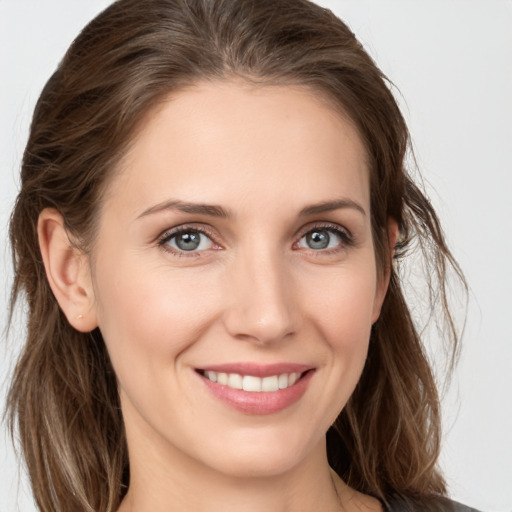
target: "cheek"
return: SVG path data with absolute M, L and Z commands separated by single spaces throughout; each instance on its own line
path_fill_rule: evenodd
M 348 401 L 359 380 L 366 361 L 371 330 L 376 288 L 376 278 L 372 259 L 363 264 L 340 267 L 329 275 L 321 276 L 319 272 L 308 284 L 309 295 L 304 307 L 308 324 L 314 328 L 312 339 L 316 335 L 321 342 L 317 346 L 318 353 L 323 354 L 322 365 L 325 377 L 322 383 L 322 391 L 316 401 L 315 408 L 325 411 L 320 430 L 326 430 L 335 420 Z
M 376 280 L 374 268 L 370 263 L 358 269 L 353 266 L 339 269 L 320 279 L 317 275 L 308 288 L 310 314 L 316 318 L 316 322 L 325 332 L 325 338 L 342 347 L 348 347 L 359 344 L 362 339 L 366 341 L 370 333 L 376 302 Z
M 213 306 L 216 302 L 209 295 L 207 290 L 216 289 L 203 279 L 194 278 L 186 273 L 173 272 L 165 268 L 150 268 L 135 260 L 118 261 L 118 265 L 104 266 L 96 278 L 97 283 L 98 323 L 118 377 L 122 382 L 124 372 L 132 380 L 130 373 L 136 368 L 138 377 L 153 380 L 157 374 L 154 370 L 160 366 L 167 365 L 175 359 L 201 336 L 210 318 L 214 315 Z

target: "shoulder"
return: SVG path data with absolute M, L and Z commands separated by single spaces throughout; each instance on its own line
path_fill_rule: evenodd
M 453 510 L 455 512 L 479 512 L 478 510 L 473 508 L 456 502 L 452 502 L 454 507 Z
M 408 500 L 400 498 L 394 498 L 389 500 L 386 512 L 481 512 L 476 509 L 445 498 L 425 501 L 424 502 Z

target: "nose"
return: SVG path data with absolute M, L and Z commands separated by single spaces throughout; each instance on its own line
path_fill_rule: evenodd
M 224 316 L 225 327 L 231 336 L 263 344 L 267 344 L 279 341 L 294 334 L 298 327 L 298 321 L 297 308 L 294 300 L 292 283 L 289 272 L 283 258 L 271 251 L 258 251 L 235 258 L 228 272 L 226 283 L 226 293 L 229 298 Z

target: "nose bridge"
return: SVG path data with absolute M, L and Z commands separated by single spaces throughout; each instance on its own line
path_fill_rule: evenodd
M 282 254 L 270 244 L 256 243 L 238 255 L 233 262 L 228 278 L 230 285 L 232 299 L 226 312 L 226 327 L 233 336 L 253 339 L 265 344 L 282 338 L 294 332 L 296 327 L 294 307 L 292 302 L 290 277 Z

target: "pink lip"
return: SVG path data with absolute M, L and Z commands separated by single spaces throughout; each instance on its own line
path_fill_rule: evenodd
M 255 365 L 251 363 L 243 364 L 209 366 L 203 369 L 219 372 L 232 373 L 262 377 L 296 372 L 301 373 L 306 372 L 295 384 L 287 388 L 269 392 L 250 392 L 231 388 L 211 381 L 196 371 L 196 373 L 214 397 L 231 407 L 245 414 L 260 415 L 266 415 L 276 413 L 289 407 L 295 403 L 303 396 L 314 373 L 310 366 L 291 364 L 281 364 L 265 366 Z
M 265 365 L 247 362 L 243 362 L 239 363 L 230 363 L 215 365 L 210 365 L 199 368 L 201 370 L 228 373 L 234 373 L 244 375 L 249 375 L 259 377 L 265 377 L 269 376 L 293 373 L 302 373 L 313 368 L 314 367 L 302 364 L 288 363 L 280 363 Z

